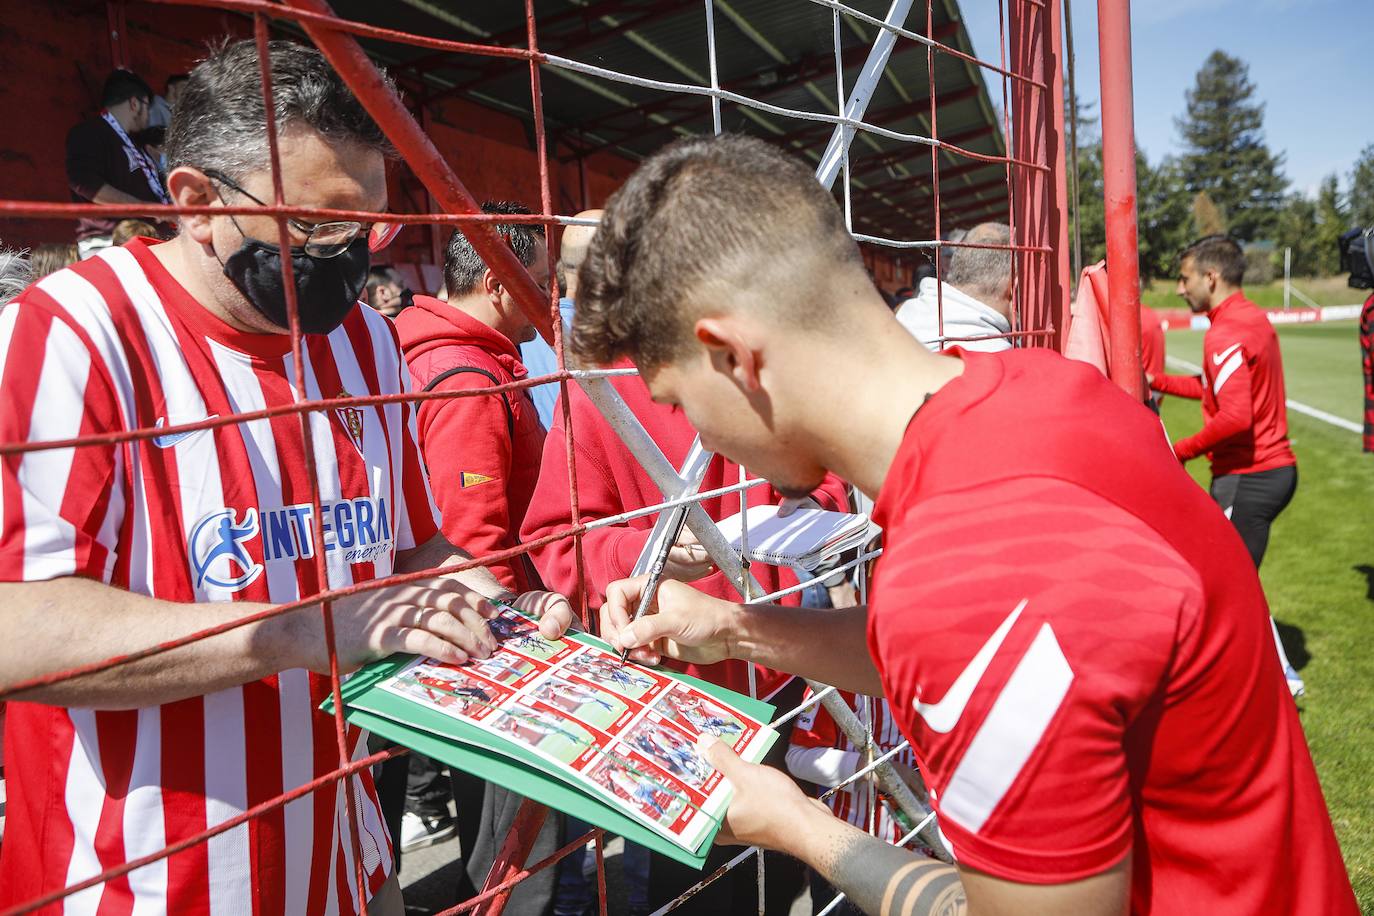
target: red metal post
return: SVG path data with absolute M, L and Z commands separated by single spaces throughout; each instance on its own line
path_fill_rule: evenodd
M 489 871 L 482 892 L 496 888 L 523 870 L 530 851 L 548 814 L 548 807 L 525 798 L 518 810 L 502 845 Z M 499 916 L 509 898 L 510 890 L 494 895 L 478 911 L 485 916 Z
M 353 36 L 320 23 L 302 19 L 302 27 L 361 102 L 446 213 L 481 214 L 480 206 L 398 97 L 385 83 L 378 69 Z M 488 223 L 469 223 L 463 230 L 482 260 L 501 278 L 527 317 L 545 340 L 553 346 L 554 338 L 547 294 L 539 288 L 511 249 Z M 326 0 L 283 0 L 287 7 L 327 15 L 335 15 Z
M 111 62 L 113 68 L 130 69 L 130 61 L 127 40 L 127 24 L 125 0 L 107 0 L 106 6 L 108 29 L 111 51 Z
M 1130 12 L 1128 0 L 1098 0 L 1104 186 L 1109 304 L 1109 339 L 1110 377 L 1137 400 L 1144 397 L 1140 350 L 1140 301 L 1137 230 L 1137 197 L 1133 111 Z
M 1055 345 L 1064 325 L 1063 316 L 1067 313 L 1069 288 L 1066 195 L 1064 171 L 1064 137 L 1058 3 L 1036 5 L 1020 0 L 1009 0 L 1008 11 L 1010 71 L 1034 82 L 1011 79 L 1011 148 L 1013 159 L 1038 166 L 1012 165 L 1014 208 L 1013 244 L 1040 247 L 1050 251 L 1020 251 L 1016 253 L 1022 312 L 1030 330 L 1056 329 Z

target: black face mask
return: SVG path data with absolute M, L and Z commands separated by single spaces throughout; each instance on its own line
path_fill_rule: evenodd
M 302 333 L 326 335 L 339 327 L 357 302 L 366 282 L 370 264 L 370 253 L 366 237 L 360 237 L 348 245 L 344 252 L 332 258 L 322 259 L 309 256 L 300 248 L 290 248 Z M 239 250 L 222 263 L 224 273 L 247 300 L 264 318 L 283 329 L 289 328 L 289 322 L 279 246 L 246 237 Z

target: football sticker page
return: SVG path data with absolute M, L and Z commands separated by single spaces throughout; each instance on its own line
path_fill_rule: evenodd
M 564 777 L 687 849 L 696 849 L 728 806 L 729 790 L 720 773 L 695 752 L 698 735 L 712 734 L 748 760 L 762 754 L 770 734 L 765 724 L 690 685 L 629 662 L 623 666 L 615 653 L 569 640 L 546 640 L 534 622 L 513 611 L 503 610 L 488 622 L 501 647 L 488 659 L 455 666 L 424 657 L 413 660 L 379 687 L 526 747 Z

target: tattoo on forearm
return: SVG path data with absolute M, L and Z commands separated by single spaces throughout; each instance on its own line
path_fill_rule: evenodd
M 818 865 L 820 870 L 835 887 L 844 892 L 851 902 L 870 916 L 967 916 L 967 907 L 964 891 L 956 869 L 949 865 L 891 845 L 866 835 L 848 834 L 837 839 L 834 847 Z

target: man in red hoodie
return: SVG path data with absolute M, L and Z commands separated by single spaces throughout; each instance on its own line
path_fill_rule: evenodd
M 447 538 L 478 557 L 513 547 L 538 477 L 544 434 L 527 389 L 496 394 L 421 401 L 417 414 L 418 440 Z M 535 330 L 499 279 L 488 269 L 461 231 L 454 234 L 447 248 L 445 268 L 448 301 L 416 295 L 413 307 L 396 316 L 396 325 L 416 390 L 449 391 L 484 389 L 522 379 L 528 374 L 519 359 L 518 344 L 534 339 Z M 548 285 L 549 268 L 543 228 L 537 225 L 496 224 L 496 228 L 541 285 Z M 527 561 L 522 558 L 491 565 L 490 570 L 507 586 L 523 592 L 537 579 Z M 485 203 L 484 212 L 495 214 L 526 214 L 531 211 L 515 203 Z
M 499 393 L 422 401 L 416 415 L 420 448 L 446 537 L 478 557 L 514 547 L 537 477 L 545 434 L 527 389 Z M 513 382 L 527 376 L 516 348 L 536 335 L 533 327 L 498 277 L 486 265 L 460 230 L 451 237 L 444 262 L 448 301 L 420 295 L 395 320 L 415 391 L 479 390 Z M 482 782 L 455 772 L 453 781 L 463 852 L 470 880 L 478 887 L 522 799 L 495 785 L 482 790 Z M 544 231 L 540 225 L 498 223 L 493 225 L 540 286 L 546 286 L 550 272 Z M 549 869 L 521 884 L 512 894 L 513 912 L 540 912 L 551 899 L 553 872 Z M 522 593 L 539 580 L 527 558 L 522 556 L 489 566 L 502 583 Z M 534 849 L 532 862 L 555 850 L 558 837 L 558 818 L 548 817 Z M 482 209 L 489 214 L 527 214 L 532 212 L 516 203 L 486 203 Z M 415 829 L 418 845 L 444 825 L 429 817 L 423 840 Z

